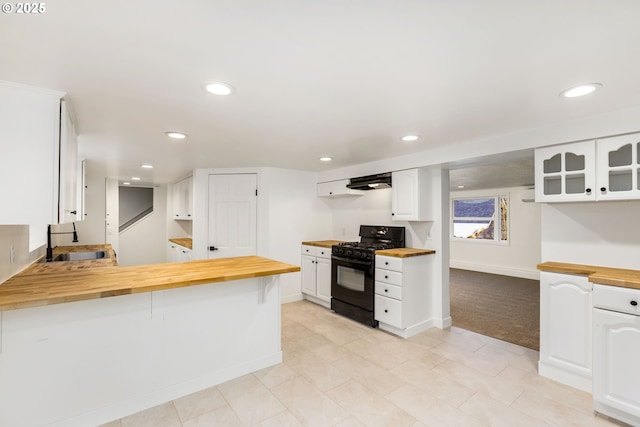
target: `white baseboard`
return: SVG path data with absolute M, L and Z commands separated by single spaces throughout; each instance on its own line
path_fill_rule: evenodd
M 450 267 L 459 269 L 475 271 L 494 274 L 516 277 L 534 280 L 539 280 L 539 271 L 537 270 L 522 269 L 500 266 L 494 265 L 478 264 L 461 261 L 457 261 L 452 259 L 450 261 Z
M 299 301 L 303 299 L 303 297 L 302 293 L 297 293 L 299 294 L 287 295 L 281 296 L 281 304 L 284 304 L 292 302 Z
M 447 318 L 439 319 L 433 319 L 433 326 L 438 328 L 440 329 L 444 329 L 448 328 L 452 326 L 452 321 L 451 317 L 445 317 Z
M 539 360 L 538 365 L 538 373 L 539 375 L 586 392 L 592 394 L 592 379 L 572 372 L 570 372 Z

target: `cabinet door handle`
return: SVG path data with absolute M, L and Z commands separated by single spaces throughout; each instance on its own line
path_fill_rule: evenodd
M 396 214 L 394 213 L 390 214 L 393 216 Z
M 606 187 L 602 187 L 600 188 L 601 192 L 606 192 Z
M 635 307 L 638 305 L 638 302 L 634 300 L 633 300 L 629 302 L 631 303 L 630 304 Z
M 587 194 L 590 194 L 592 190 L 589 188 L 588 188 L 585 190 Z
M 389 262 L 385 262 L 385 265 L 389 265 Z
M 220 249 L 214 246 L 209 246 L 209 251 L 215 251 Z
M 383 311 L 386 313 L 388 313 L 388 310 L 386 309 Z
M 385 275 L 385 279 L 388 279 L 388 277 L 389 276 Z
M 388 292 L 388 289 L 383 290 L 386 292 Z

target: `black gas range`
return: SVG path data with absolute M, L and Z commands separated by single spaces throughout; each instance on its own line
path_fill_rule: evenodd
M 405 247 L 405 228 L 403 227 L 361 225 L 359 235 L 362 239 L 358 242 L 345 242 L 332 246 L 331 309 L 337 313 L 374 327 L 379 324 L 374 318 L 375 251 L 379 250 Z

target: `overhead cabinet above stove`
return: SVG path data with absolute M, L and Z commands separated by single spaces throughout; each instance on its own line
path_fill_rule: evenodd
M 341 180 L 324 182 L 317 183 L 317 197 L 332 197 L 355 196 L 359 196 L 364 194 L 364 191 L 348 188 L 347 186 L 351 180 L 345 179 Z

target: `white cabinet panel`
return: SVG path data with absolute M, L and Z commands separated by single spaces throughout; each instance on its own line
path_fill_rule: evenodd
M 429 281 L 432 257 L 423 256 L 400 258 L 376 255 L 375 281 L 374 318 L 379 321 L 379 329 L 407 338 L 425 330 L 432 326 L 432 308 L 430 302 L 431 286 Z
M 317 183 L 317 197 L 333 197 L 352 196 L 356 196 L 363 195 L 365 191 L 347 188 L 347 184 L 349 184 L 349 179 L 342 180 L 332 181 Z
M 331 249 L 302 244 L 301 249 L 301 288 L 304 298 L 329 308 L 331 300 Z
M 392 172 L 392 220 L 399 221 L 429 221 L 433 219 L 432 216 L 430 198 L 430 182 L 428 169 L 424 168 L 419 168 Z
M 640 425 L 640 365 L 637 360 L 640 353 L 640 316 L 599 309 L 594 309 L 594 359 L 593 392 L 594 406 L 597 411 L 633 425 Z M 640 300 L 640 291 L 636 291 L 636 300 Z
M 558 202 L 618 200 L 640 199 L 640 134 L 627 135 L 535 149 L 535 193 L 537 202 Z
M 193 177 L 189 176 L 173 184 L 172 189 L 172 197 L 173 219 L 180 220 L 193 220 Z
M 640 198 L 640 182 L 638 178 L 640 173 L 640 135 L 630 135 L 619 137 L 597 140 L 597 200 L 612 200 L 635 199 Z
M 595 140 L 541 148 L 535 150 L 535 183 L 536 202 L 573 201 L 584 201 L 595 200 L 596 189 L 595 168 Z
M 0 82 L 0 139 L 4 145 L 0 159 L 0 178 L 5 184 L 0 191 L 0 197 L 5 207 L 0 213 L 0 224 L 28 224 L 36 226 L 62 223 L 76 220 L 77 162 L 77 142 L 73 125 L 65 102 L 60 103 L 64 93 L 5 82 Z
M 586 391 L 590 391 L 592 372 L 592 284 L 583 276 L 541 272 L 540 277 L 540 354 L 539 371 L 541 375 Z

